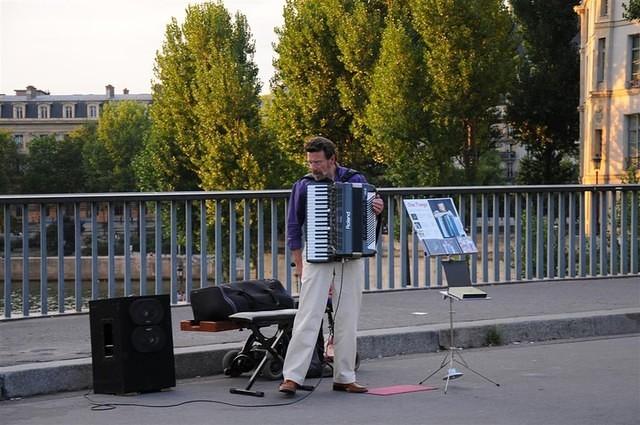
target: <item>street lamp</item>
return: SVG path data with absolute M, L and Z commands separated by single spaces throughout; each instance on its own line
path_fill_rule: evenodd
M 595 171 L 595 184 L 598 185 L 598 175 L 602 159 L 600 155 L 599 154 L 595 154 L 592 159 Z

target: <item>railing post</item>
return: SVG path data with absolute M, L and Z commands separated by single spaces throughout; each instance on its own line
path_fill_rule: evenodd
M 521 280 L 523 276 L 522 273 L 522 226 L 522 195 L 518 193 L 515 193 L 515 214 L 514 212 L 515 220 L 514 222 L 515 226 L 515 245 L 514 249 L 515 275 L 515 280 Z
M 229 282 L 235 282 L 237 279 L 237 256 L 236 235 L 237 227 L 235 207 L 235 200 L 230 198 L 229 203 Z
M 243 261 L 244 265 L 243 270 L 243 280 L 247 280 L 250 279 L 250 256 L 251 254 L 250 249 L 251 245 L 250 226 L 250 204 L 248 199 L 244 199 L 243 206 Z
M 45 315 L 48 314 L 48 287 L 47 264 L 47 248 L 46 225 L 47 218 L 46 213 L 46 204 L 42 203 L 40 206 L 40 292 L 41 314 Z
M 80 214 L 80 203 L 76 202 L 74 204 L 74 238 L 75 270 L 74 276 L 75 310 L 77 312 L 81 312 L 82 308 L 83 295 L 82 290 L 82 278 L 81 271 L 82 273 L 81 260 L 82 262 L 81 253 L 81 246 L 82 242 L 81 235 L 82 228 Z
M 163 276 L 162 267 L 163 263 L 162 252 L 162 225 L 161 204 L 159 201 L 155 201 L 155 271 L 155 287 L 154 294 L 162 294 L 162 280 Z
M 628 251 L 629 247 L 628 240 L 630 233 L 628 229 L 629 222 L 628 217 L 628 211 L 629 206 L 628 197 L 633 192 L 627 193 L 624 189 L 621 193 L 621 206 L 620 235 L 621 242 L 620 251 L 620 274 L 626 274 L 629 269 L 629 258 Z
M 555 209 L 554 196 L 553 192 L 549 192 L 547 198 L 547 268 L 547 279 L 555 279 L 555 264 L 554 266 L 555 240 Z
M 401 200 L 398 205 L 399 209 L 399 220 L 400 242 L 400 269 L 401 273 L 400 280 L 400 286 L 405 287 L 411 283 L 408 276 L 408 242 L 407 231 L 406 214 L 404 208 L 403 202 Z
M 97 226 L 98 205 L 95 201 L 91 203 L 91 227 L 92 231 L 91 240 L 91 262 L 92 266 L 91 270 L 91 300 L 95 300 L 99 298 L 99 277 L 98 254 L 98 233 Z
M 640 242 L 639 215 L 639 204 L 640 192 L 636 190 L 635 194 L 631 193 L 632 198 L 631 213 L 631 233 L 630 231 L 631 239 L 631 273 L 635 274 L 639 272 L 639 266 L 640 258 L 639 249 Z
M 177 201 L 173 200 L 170 203 L 170 292 L 171 302 L 175 305 L 178 301 L 178 277 L 177 272 L 178 264 L 177 253 L 178 249 L 177 236 Z
M 609 225 L 610 242 L 609 273 L 611 275 L 617 275 L 618 266 L 618 238 L 617 215 L 617 194 L 615 189 L 608 192 L 608 195 L 610 202 L 611 219 Z
M 257 279 L 264 279 L 264 258 L 265 254 L 264 243 L 264 208 L 263 201 L 260 197 L 257 201 L 257 256 Z
M 566 196 L 563 192 L 558 192 L 558 236 L 557 259 L 557 264 L 558 270 L 557 277 L 564 278 L 566 273 L 566 258 L 565 254 L 566 242 L 565 238 L 566 230 L 566 213 L 565 206 Z
M 394 258 L 395 254 L 394 227 L 395 219 L 394 208 L 395 210 L 394 200 L 394 196 L 389 196 L 388 203 L 388 244 L 387 249 L 388 257 L 388 288 L 393 289 L 395 285 L 394 283 L 395 273 L 395 264 Z
M 276 201 L 272 199 L 270 203 L 271 211 L 271 260 L 272 274 L 273 278 L 278 279 L 278 258 L 279 254 L 278 233 L 278 210 Z
M 30 287 L 29 264 L 29 205 L 25 203 L 22 206 L 22 247 L 23 251 L 22 256 L 23 260 L 22 281 L 22 295 L 23 293 L 22 312 L 23 316 L 27 317 L 30 313 Z
M 138 230 L 139 240 L 139 263 L 140 267 L 139 274 L 140 284 L 139 293 L 142 297 L 147 294 L 147 255 L 146 232 L 146 201 L 139 201 L 139 208 Z
M 185 257 L 182 265 L 183 269 L 183 275 L 185 279 L 184 284 L 184 300 L 188 302 L 190 301 L 190 294 L 193 288 L 193 217 L 192 200 L 185 200 L 184 204 L 185 208 Z
M 487 194 L 483 193 L 481 197 L 482 219 L 482 282 L 486 283 L 489 279 L 489 260 L 488 239 L 489 241 L 488 232 L 488 205 Z M 495 252 L 494 255 L 495 258 Z
M 11 247 L 10 205 L 4 204 L 2 209 L 3 213 L 4 246 L 3 250 L 4 258 L 4 302 L 5 308 L 4 315 L 7 319 L 11 317 L 12 309 L 12 302 L 11 298 L 12 286 L 12 282 L 11 278 L 12 272 Z
M 200 288 L 208 286 L 208 236 L 207 213 L 206 202 L 204 199 L 200 201 Z
M 492 234 L 493 256 L 493 282 L 497 282 L 500 281 L 500 262 L 501 254 L 500 256 L 499 237 L 500 230 L 499 217 L 499 201 L 498 194 L 493 193 L 492 198 L 492 224 L 493 230 Z
M 220 200 L 216 200 L 215 205 L 215 236 L 214 234 L 215 242 L 215 286 L 219 285 L 223 283 L 223 275 L 222 236 L 222 204 Z
M 504 196 L 503 231 L 504 267 L 504 280 L 508 282 L 511 281 L 511 211 L 511 199 L 509 194 L 505 192 Z
M 131 251 L 130 249 L 131 239 L 130 235 L 131 231 L 130 219 L 131 213 L 129 202 L 125 201 L 123 203 L 123 242 L 124 264 L 124 292 L 125 296 L 133 295 L 132 287 L 131 266 Z

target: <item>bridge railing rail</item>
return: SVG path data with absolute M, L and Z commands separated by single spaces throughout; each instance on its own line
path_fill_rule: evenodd
M 20 195 L 0 195 L 0 275 L 3 295 L 0 301 L 0 317 L 11 318 L 87 311 L 88 300 L 109 297 L 169 293 L 174 304 L 189 302 L 190 291 L 196 288 L 251 278 L 278 278 L 293 295 L 299 290 L 290 266 L 291 256 L 286 244 L 286 212 L 290 190 L 263 190 L 257 191 Z M 378 188 L 385 201 L 383 236 L 378 240 L 378 254 L 365 261 L 365 291 L 434 287 L 445 285 L 440 258 L 427 258 L 403 206 L 404 199 L 452 197 L 467 232 L 478 246 L 478 254 L 467 255 L 473 284 L 486 284 L 639 275 L 640 253 L 640 185 L 586 185 L 457 187 Z

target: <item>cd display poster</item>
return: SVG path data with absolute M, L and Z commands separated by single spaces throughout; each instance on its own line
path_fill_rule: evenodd
M 404 199 L 404 205 L 410 218 L 415 232 L 429 256 L 436 256 L 477 253 L 477 247 L 473 241 L 465 232 L 452 198 L 434 198 L 430 199 Z

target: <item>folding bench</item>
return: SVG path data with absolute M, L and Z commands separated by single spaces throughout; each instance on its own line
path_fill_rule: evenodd
M 294 320 L 297 309 L 283 309 L 279 310 L 248 312 L 241 312 L 230 315 L 227 321 L 210 322 L 206 321 L 196 322 L 189 320 L 181 321 L 181 331 L 195 331 L 214 332 L 245 328 L 251 330 L 251 334 L 245 342 L 241 351 L 229 351 L 223 361 L 226 375 L 237 376 L 252 369 L 259 357 L 261 358 L 244 389 L 231 388 L 230 393 L 264 397 L 264 392 L 250 390 L 259 374 L 264 371 L 268 377 L 272 378 L 280 374 L 292 330 Z M 273 326 L 277 324 L 277 332 L 272 336 L 267 336 L 262 332 L 262 328 Z

